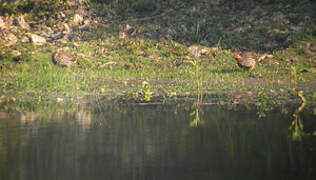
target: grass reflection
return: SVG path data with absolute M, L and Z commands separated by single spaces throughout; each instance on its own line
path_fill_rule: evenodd
M 295 141 L 301 141 L 302 137 L 302 136 L 304 133 L 304 128 L 303 124 L 301 120 L 300 113 L 304 110 L 307 105 L 307 101 L 303 93 L 303 91 L 299 91 L 298 94 L 302 101 L 302 103 L 298 108 L 293 115 L 294 119 L 292 122 L 290 127 L 289 128 L 291 132 L 292 130 L 292 140 Z

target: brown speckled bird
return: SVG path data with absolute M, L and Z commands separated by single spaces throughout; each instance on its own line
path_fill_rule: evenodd
M 238 66 L 240 67 L 248 70 L 248 72 L 251 72 L 254 68 L 256 64 L 257 57 L 255 53 L 253 52 L 243 52 L 243 53 L 235 55 L 235 58 L 237 61 Z
M 63 67 L 69 67 L 76 64 L 76 59 L 74 58 L 70 55 L 64 52 L 55 52 L 54 54 L 53 52 L 52 58 L 53 62 L 58 65 L 61 65 Z

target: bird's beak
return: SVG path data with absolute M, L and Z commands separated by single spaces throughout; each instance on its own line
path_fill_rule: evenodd
M 236 55 L 235 58 L 238 62 L 239 61 L 241 60 L 241 56 L 240 55 Z

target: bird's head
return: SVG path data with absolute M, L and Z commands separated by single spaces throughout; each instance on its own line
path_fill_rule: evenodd
M 58 53 L 56 52 L 55 51 L 52 55 L 52 59 L 54 63 L 57 63 L 57 59 Z
M 235 54 L 237 55 L 234 55 L 234 57 L 239 63 L 242 59 L 242 58 L 239 54 Z

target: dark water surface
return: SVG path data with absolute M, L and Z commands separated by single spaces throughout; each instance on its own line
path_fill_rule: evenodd
M 0 118 L 0 179 L 13 180 L 80 179 L 144 179 L 148 180 L 181 179 L 247 179 L 251 180 L 264 179 L 290 180 L 295 179 L 315 179 L 315 160 L 316 156 L 315 137 L 309 136 L 299 141 L 293 142 L 289 128 L 293 119 L 291 112 L 284 114 L 279 110 L 268 113 L 266 118 L 258 119 L 257 111 L 243 108 L 236 110 L 229 110 L 213 106 L 201 106 L 200 117 L 202 121 L 198 127 L 191 127 L 194 116 L 190 115 L 193 108 L 189 105 L 107 105 L 94 107 L 90 104 L 84 104 L 73 107 L 62 107 L 54 109 L 47 107 L 24 111 L 18 109 L 1 111 Z M 306 127 L 316 127 L 315 116 L 310 112 L 302 113 L 302 121 Z

